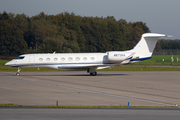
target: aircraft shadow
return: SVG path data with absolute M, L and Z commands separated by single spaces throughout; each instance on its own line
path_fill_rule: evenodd
M 22 76 L 91 76 L 90 74 L 89 73 L 81 72 L 77 73 L 79 72 L 21 72 L 19 77 Z M 91 77 L 106 76 L 127 76 L 131 75 L 127 73 L 115 72 L 100 72 L 95 76 L 93 76 Z M 0 76 L 17 76 L 15 74 L 17 73 L 15 72 L 2 72 L 1 71 Z
M 129 74 L 97 74 L 96 76 L 92 76 L 88 74 L 44 74 L 46 75 L 42 74 L 37 74 L 39 73 L 35 74 L 28 74 L 28 75 L 25 73 L 21 73 L 21 75 L 16 77 L 25 76 L 88 76 L 92 77 L 105 76 L 129 76 Z M 15 76 L 15 73 L 14 75 L 12 74 L 5 74 L 0 76 Z
M 128 75 L 128 74 L 98 74 L 95 76 L 94 77 L 96 77 L 96 76 L 123 76 L 123 75 Z M 59 76 L 92 76 L 88 74 L 60 75 Z M 93 77 L 93 76 L 92 77 Z

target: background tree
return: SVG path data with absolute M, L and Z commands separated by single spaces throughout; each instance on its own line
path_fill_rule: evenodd
M 0 12 L 0 56 L 15 56 L 19 54 L 26 53 L 47 53 L 56 51 L 57 52 L 103 52 L 115 50 L 121 51 L 122 50 L 132 49 L 137 43 L 140 39 L 141 35 L 146 32 L 150 32 L 149 28 L 145 25 L 147 24 L 140 21 L 141 22 L 133 22 L 135 23 L 129 22 L 129 24 L 126 20 L 122 19 L 117 21 L 113 16 L 108 16 L 104 18 L 102 17 L 84 17 L 73 14 L 75 13 L 70 13 L 66 12 L 55 15 L 47 15 L 43 12 L 42 12 L 35 16 L 29 17 L 24 14 L 16 14 L 3 12 L 2 15 Z M 160 47 L 163 49 L 167 42 L 159 42 Z M 167 45 L 178 49 L 178 45 L 176 42 L 176 48 L 174 43 Z
M 0 19 L 0 55 L 11 56 L 12 56 L 24 53 L 26 51 L 27 45 L 23 38 L 23 31 L 17 26 L 13 23 L 13 19 L 11 19 L 9 18 L 7 13 L 5 11 L 4 13 L 0 15 L 1 16 Z

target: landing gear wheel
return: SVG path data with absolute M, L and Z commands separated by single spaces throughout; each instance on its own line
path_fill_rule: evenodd
M 16 76 L 20 76 L 20 73 L 18 72 L 17 71 Z
M 95 72 L 91 72 L 90 75 L 92 76 L 96 76 L 97 74 L 96 70 Z
M 18 68 L 18 70 L 16 74 L 16 76 L 20 76 L 20 74 L 21 68 Z

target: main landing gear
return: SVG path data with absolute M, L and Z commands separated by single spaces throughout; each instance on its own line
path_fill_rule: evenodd
M 90 75 L 92 76 L 96 76 L 97 74 L 96 70 L 95 72 L 91 72 Z
M 18 68 L 18 70 L 16 74 L 16 76 L 20 76 L 20 74 L 21 68 Z
M 97 74 L 96 70 L 95 72 L 96 68 L 89 68 L 87 71 L 88 74 L 89 72 L 91 76 L 96 76 Z

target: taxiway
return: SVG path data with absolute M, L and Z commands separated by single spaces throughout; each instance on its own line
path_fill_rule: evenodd
M 21 76 L 15 76 L 15 72 L 0 72 L 0 104 L 6 104 L 10 103 L 22 105 L 56 105 L 56 101 L 58 101 L 59 105 L 78 106 L 127 106 L 128 102 L 130 102 L 130 106 L 176 106 L 180 105 L 180 71 L 151 71 L 153 72 L 145 71 L 134 71 L 129 72 L 119 71 L 99 71 L 97 76 L 91 76 L 83 71 L 79 71 L 77 72 L 21 72 Z

